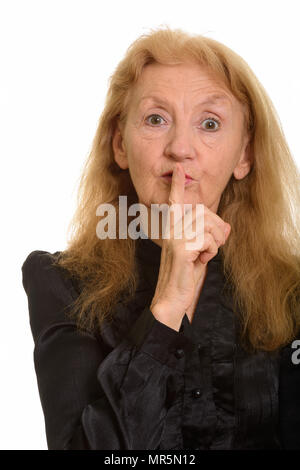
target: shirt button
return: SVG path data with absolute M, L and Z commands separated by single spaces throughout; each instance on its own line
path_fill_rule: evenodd
M 200 397 L 202 393 L 201 389 L 195 389 L 193 392 L 193 396 L 195 399 Z
M 184 350 L 182 349 L 177 349 L 175 353 L 175 356 L 179 359 L 183 357 L 184 355 Z

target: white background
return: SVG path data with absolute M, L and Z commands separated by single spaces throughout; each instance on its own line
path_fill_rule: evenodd
M 300 90 L 299 47 L 300 42 L 298 0 L 205 1 L 199 0 L 129 0 L 125 1 L 83 0 L 9 0 L 0 2 L 0 87 L 1 223 L 1 392 L 0 449 L 47 449 L 43 415 L 38 392 L 33 361 L 33 341 L 30 328 L 26 295 L 22 285 L 21 266 L 28 254 L 34 250 L 56 251 L 65 249 L 67 227 L 74 210 L 77 184 L 83 163 L 88 154 L 103 106 L 109 78 L 131 42 L 151 28 L 165 25 L 214 38 L 229 46 L 246 60 L 267 91 L 280 117 L 287 141 L 295 160 L 300 168 L 299 123 Z

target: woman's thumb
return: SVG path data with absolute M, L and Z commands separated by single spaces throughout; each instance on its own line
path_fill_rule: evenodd
M 231 227 L 229 223 L 226 223 L 225 230 L 225 232 L 226 240 L 231 230 Z

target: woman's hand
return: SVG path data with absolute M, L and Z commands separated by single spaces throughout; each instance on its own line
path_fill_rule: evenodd
M 187 239 L 183 229 L 181 239 L 175 239 L 174 235 L 181 226 L 184 212 L 185 175 L 181 165 L 177 163 L 173 172 L 169 200 L 169 204 L 180 203 L 181 211 L 181 219 L 174 223 L 174 214 L 170 210 L 170 225 L 169 238 L 163 239 L 159 274 L 155 292 L 150 308 L 157 320 L 178 331 L 186 311 L 193 302 L 198 284 L 205 274 L 207 264 L 218 252 L 218 248 L 226 242 L 231 228 L 229 224 L 225 222 L 217 215 L 204 206 L 204 241 L 201 247 L 199 246 L 192 250 L 186 249 L 186 243 L 195 245 L 197 234 L 191 239 Z M 197 215 L 195 206 L 192 211 L 190 227 L 195 228 Z

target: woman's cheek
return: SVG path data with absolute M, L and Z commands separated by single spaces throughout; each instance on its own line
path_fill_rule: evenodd
M 199 149 L 204 148 L 206 148 L 213 152 L 218 153 L 219 153 L 223 150 L 224 146 L 224 139 L 220 134 L 214 133 L 207 133 L 199 135 L 198 146 Z

